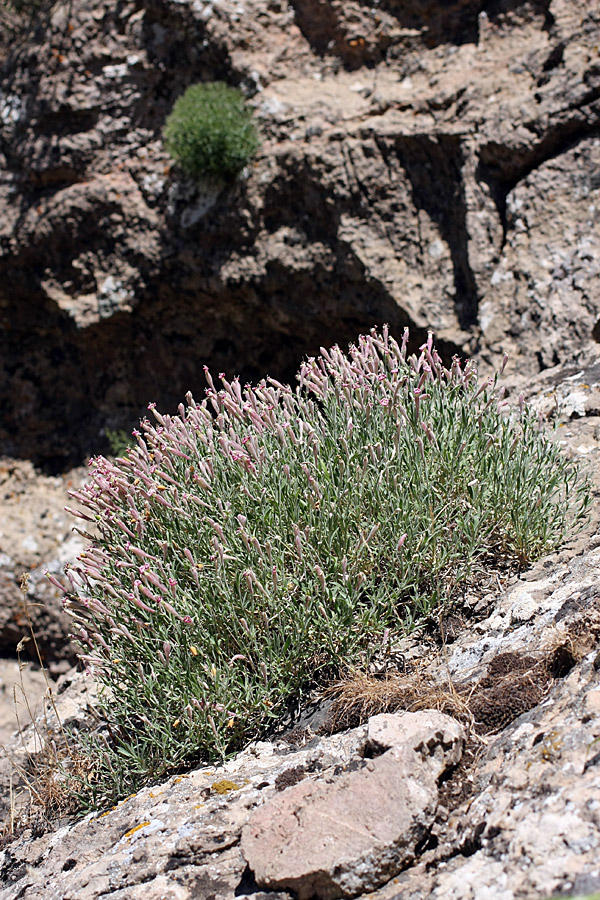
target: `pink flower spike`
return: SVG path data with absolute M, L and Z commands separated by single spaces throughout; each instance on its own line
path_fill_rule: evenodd
M 179 615 L 172 605 L 165 600 L 163 600 L 162 604 L 162 608 L 164 609 L 172 615 L 182 620 L 183 617 L 179 616 Z
M 44 573 L 50 582 L 61 591 L 66 594 L 67 590 L 55 577 L 46 570 Z
M 132 601 L 135 606 L 139 609 L 153 613 L 155 611 L 138 598 L 133 597 Z

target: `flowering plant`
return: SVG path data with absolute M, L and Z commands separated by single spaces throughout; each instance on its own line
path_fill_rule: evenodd
M 82 509 L 73 513 L 91 524 L 90 546 L 67 572 L 72 587 L 65 602 L 73 615 L 85 665 L 105 686 L 104 714 L 108 730 L 91 740 L 96 772 L 89 786 L 96 804 L 130 791 L 145 780 L 188 761 L 222 757 L 265 730 L 307 687 L 336 673 L 341 666 L 364 659 L 383 634 L 403 632 L 418 619 L 457 597 L 462 586 L 499 561 L 521 566 L 559 544 L 571 526 L 585 516 L 590 494 L 576 468 L 541 431 L 521 397 L 518 410 L 510 412 L 496 378 L 479 381 L 474 363 L 455 358 L 448 369 L 433 346 L 431 334 L 418 355 L 407 356 L 408 331 L 399 345 L 386 329 L 361 337 L 346 355 L 337 346 L 302 365 L 296 390 L 270 379 L 245 388 L 221 375 L 218 389 L 207 370 L 207 397 L 198 404 L 189 393 L 177 416 L 163 415 L 150 405 L 155 422 L 143 421 L 134 446 L 123 458 L 91 460 L 91 482 L 74 496 Z

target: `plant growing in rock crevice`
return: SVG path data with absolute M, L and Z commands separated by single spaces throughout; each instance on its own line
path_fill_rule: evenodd
M 196 180 L 205 177 L 229 179 L 236 177 L 254 156 L 259 146 L 258 134 L 252 119 L 252 113 L 240 91 L 223 83 L 217 82 L 191 85 L 176 102 L 172 111 L 165 123 L 164 136 L 165 147 L 184 172 Z
M 263 731 L 305 687 L 364 657 L 386 629 L 400 632 L 450 598 L 485 565 L 508 559 L 520 567 L 560 543 L 570 526 L 584 517 L 589 501 L 589 490 L 575 468 L 540 431 L 535 416 L 523 405 L 510 415 L 496 378 L 479 383 L 473 362 L 445 367 L 429 339 L 418 356 L 407 357 L 407 332 L 400 345 L 384 330 L 359 339 L 347 356 L 337 346 L 302 365 L 296 391 L 269 378 L 253 388 L 222 378 L 218 390 L 207 370 L 207 398 L 199 404 L 189 394 L 177 417 L 162 415 L 151 405 L 156 424 L 143 420 L 135 448 L 113 463 L 101 457 L 91 461 L 91 482 L 74 496 L 84 509 L 75 513 L 97 529 L 88 549 L 67 572 L 72 587 L 66 602 L 74 618 L 85 664 L 105 686 L 106 733 L 88 741 L 96 772 L 85 788 L 94 804 L 104 803 L 187 761 L 223 757 Z

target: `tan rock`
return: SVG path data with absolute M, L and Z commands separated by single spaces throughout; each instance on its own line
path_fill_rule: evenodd
M 458 764 L 461 758 L 465 737 L 464 729 L 457 721 L 434 710 L 393 714 L 383 714 L 371 717 L 368 723 L 367 735 L 368 747 L 379 752 L 394 748 L 397 753 L 414 751 L 420 758 L 422 763 L 430 767 L 433 778 L 438 779 L 448 767 Z
M 305 780 L 259 808 L 242 832 L 242 851 L 260 887 L 291 889 L 303 900 L 314 896 L 324 900 L 355 895 L 376 888 L 399 872 L 414 856 L 416 846 L 426 833 L 435 816 L 437 796 L 436 777 L 460 758 L 464 737 L 462 727 L 449 717 L 433 711 L 397 715 L 380 715 L 369 722 L 367 748 L 390 747 L 382 756 L 363 761 L 357 769 L 345 773 L 331 783 Z

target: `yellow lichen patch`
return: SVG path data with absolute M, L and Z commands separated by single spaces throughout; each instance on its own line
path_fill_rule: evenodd
M 131 837 L 136 832 L 150 824 L 148 820 L 135 826 L 125 833 L 124 837 L 127 838 Z
M 234 782 L 225 779 L 214 783 L 211 786 L 211 790 L 221 795 L 224 795 L 231 791 L 239 790 L 241 786 Z
M 135 793 L 126 797 L 117 804 L 112 807 L 108 810 L 95 817 L 95 820 L 108 816 L 111 812 L 127 802 L 137 796 Z
M 545 734 L 540 747 L 540 756 L 543 761 L 548 762 L 554 762 L 560 757 L 563 744 L 563 739 L 561 734 L 558 731 L 554 730 Z
M 117 806 L 113 806 L 108 810 L 102 813 L 96 817 L 96 820 L 103 818 L 109 815 L 111 812 L 117 808 Z

